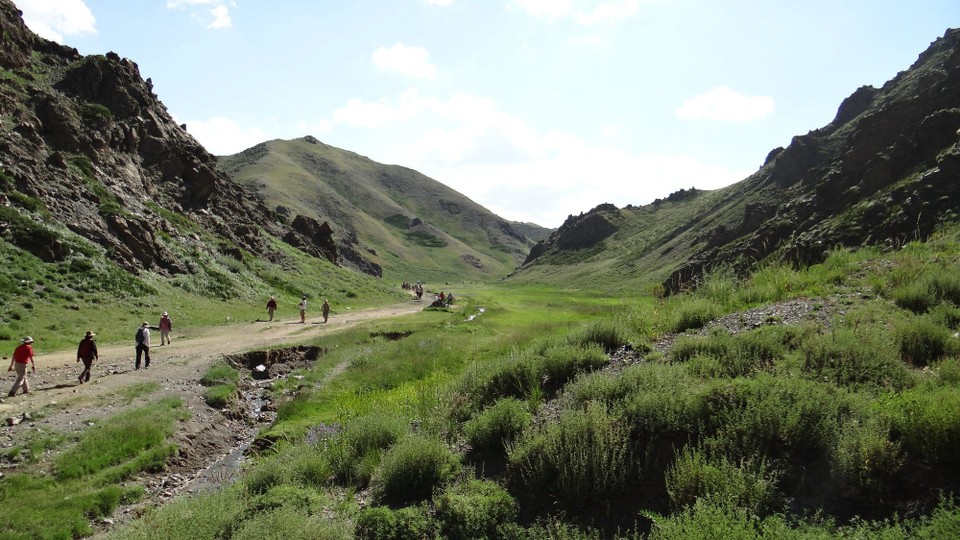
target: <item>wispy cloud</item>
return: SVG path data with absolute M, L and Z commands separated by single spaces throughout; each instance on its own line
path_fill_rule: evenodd
M 743 121 L 758 120 L 775 113 L 775 102 L 772 97 L 759 95 L 749 96 L 735 91 L 725 86 L 718 86 L 701 95 L 689 99 L 677 108 L 675 113 L 678 118 L 686 120 Z
M 232 27 L 232 20 L 230 16 L 230 7 L 236 7 L 236 2 L 224 0 L 167 0 L 166 7 L 172 9 L 180 9 L 189 10 L 192 16 L 206 25 L 207 28 L 214 29 L 223 29 Z
M 551 21 L 565 19 L 573 20 L 584 26 L 596 24 L 613 22 L 634 16 L 639 9 L 640 1 L 636 0 L 512 0 L 508 5 L 517 7 L 536 17 Z
M 732 170 L 700 161 L 690 156 L 649 153 L 635 154 L 617 148 L 610 136 L 595 143 L 565 132 L 538 130 L 519 117 L 501 109 L 496 100 L 463 92 L 442 99 L 413 88 L 394 99 L 372 101 L 354 100 L 334 112 L 330 121 L 334 131 L 337 125 L 373 129 L 380 133 L 392 130 L 402 134 L 385 154 L 374 158 L 412 167 L 485 204 L 500 215 L 514 220 L 535 222 L 550 227 L 559 226 L 568 214 L 587 210 L 607 201 L 622 206 L 628 204 L 644 204 L 682 188 L 714 189 L 745 178 L 750 171 Z M 605 130 L 608 135 L 616 136 L 616 130 Z
M 372 55 L 372 60 L 377 67 L 385 71 L 395 72 L 414 79 L 431 79 L 436 75 L 437 67 L 428 61 L 429 53 L 425 48 L 408 46 L 398 43 L 389 48 L 380 46 Z
M 37 34 L 45 38 L 62 43 L 65 36 L 70 36 L 96 33 L 94 16 L 83 0 L 17 0 L 17 6 L 23 13 L 23 18 L 28 27 Z

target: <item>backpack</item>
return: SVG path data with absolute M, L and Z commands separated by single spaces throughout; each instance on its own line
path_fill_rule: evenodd
M 78 357 L 85 359 L 92 357 L 92 340 L 83 339 L 78 348 Z
M 137 344 L 143 344 L 145 340 L 144 333 L 144 328 L 142 327 L 138 329 L 136 333 L 135 338 Z

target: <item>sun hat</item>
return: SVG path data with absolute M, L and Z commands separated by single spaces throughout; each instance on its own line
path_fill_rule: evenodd
M 162 316 L 167 316 L 168 314 L 165 310 L 162 314 Z
M 24 343 L 30 343 L 34 342 L 34 339 L 32 337 L 28 336 L 27 336 L 22 339 L 23 344 Z
M 149 326 L 149 323 L 145 321 L 142 324 L 142 326 Z
M 96 335 L 95 333 L 89 330 L 85 332 L 85 337 L 92 337 Z

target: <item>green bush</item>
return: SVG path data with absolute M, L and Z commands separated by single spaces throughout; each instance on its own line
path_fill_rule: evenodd
M 854 419 L 843 424 L 833 459 L 833 465 L 838 478 L 845 484 L 856 488 L 865 493 L 872 494 L 879 494 L 889 487 L 888 481 L 895 477 L 902 466 L 903 460 L 900 445 L 891 438 L 889 422 L 875 417 L 860 419 Z
M 668 470 L 665 479 L 668 496 L 674 508 L 679 509 L 693 505 L 698 499 L 707 499 L 711 501 L 743 508 L 756 515 L 766 515 L 775 511 L 778 505 L 777 478 L 776 472 L 771 470 L 764 461 L 755 462 L 747 460 L 734 463 L 723 456 L 712 457 L 702 450 L 687 449 L 678 453 L 674 462 Z
M 286 448 L 260 462 L 243 476 L 242 485 L 248 493 L 258 495 L 266 493 L 276 486 L 288 484 L 310 488 L 317 488 L 328 484 L 334 470 L 329 458 L 322 452 L 310 444 L 301 444 Z
M 932 365 L 933 370 L 938 376 L 942 384 L 953 386 L 960 386 L 960 359 L 956 358 L 946 358 Z
M 473 452 L 482 457 L 497 458 L 504 456 L 507 445 L 512 444 L 522 433 L 532 419 L 532 415 L 524 402 L 511 398 L 505 398 L 498 401 L 492 406 L 479 414 L 464 425 L 467 441 Z
M 775 377 L 762 374 L 753 379 L 737 379 L 716 387 L 705 397 L 709 410 L 704 415 L 705 422 L 709 422 L 707 429 L 712 432 L 710 446 L 732 460 L 768 458 L 803 459 L 817 459 L 828 454 L 836 445 L 838 424 L 842 422 L 848 407 L 844 394 L 832 386 L 797 378 Z
M 304 540 L 351 540 L 353 536 L 348 525 L 338 520 L 332 519 L 320 513 L 312 514 L 303 512 L 294 507 L 285 506 L 254 514 L 233 527 L 233 531 L 228 537 L 232 540 L 261 540 L 265 539 Z
M 613 352 L 629 343 L 629 334 L 626 328 L 616 320 L 604 319 L 603 320 L 595 321 L 581 329 L 572 333 L 568 338 L 570 342 L 581 346 L 598 345 L 602 347 L 605 352 L 609 353 Z
M 583 410 L 565 410 L 557 423 L 543 426 L 540 430 L 525 434 L 508 453 L 510 471 L 520 490 L 527 493 L 549 493 L 562 508 L 572 511 L 586 510 L 595 504 L 613 500 L 622 494 L 627 485 L 638 476 L 630 442 L 631 429 L 625 422 L 609 413 L 605 406 L 594 404 Z
M 683 332 L 704 327 L 707 323 L 721 315 L 723 311 L 721 306 L 710 300 L 699 298 L 689 297 L 677 308 L 673 321 L 669 327 L 671 332 Z
M 382 452 L 397 442 L 409 429 L 406 420 L 399 416 L 386 414 L 374 414 L 351 420 L 344 425 L 339 435 L 328 451 L 333 465 L 335 477 L 342 483 L 364 487 L 368 484 L 375 468 L 379 463 Z
M 833 537 L 825 531 L 804 531 L 802 525 L 794 528 L 782 518 L 776 515 L 761 518 L 747 509 L 703 499 L 696 502 L 682 511 L 667 517 L 654 517 L 653 526 L 648 536 L 649 540 L 761 540 L 765 539 L 788 540 L 826 540 Z
M 371 491 L 374 501 L 378 503 L 400 504 L 428 500 L 432 495 L 434 490 L 452 481 L 459 473 L 462 467 L 458 458 L 443 442 L 418 436 L 411 436 L 396 444 L 385 453 L 371 480 Z
M 953 267 L 928 266 L 923 269 L 919 276 L 914 276 L 906 283 L 896 288 L 893 293 L 893 299 L 897 305 L 918 314 L 927 312 L 941 302 L 947 301 L 960 306 L 960 278 Z
M 934 318 L 926 316 L 910 317 L 895 326 L 895 340 L 899 345 L 899 350 L 903 359 L 918 367 L 923 367 L 951 353 L 956 352 L 958 348 L 950 331 L 938 323 Z
M 893 429 L 900 434 L 899 440 L 902 446 L 908 453 L 922 458 L 934 463 L 952 465 L 960 464 L 960 427 L 960 387 L 940 387 L 931 389 L 927 388 L 910 390 L 901 394 L 887 404 L 889 408 L 888 413 L 893 420 Z
M 360 540 L 409 540 L 422 539 L 427 540 L 436 538 L 437 525 L 423 506 L 409 506 L 394 510 L 387 507 L 374 506 L 361 509 L 355 517 L 356 525 L 355 536 Z
M 837 328 L 822 336 L 811 334 L 802 345 L 800 353 L 803 359 L 803 369 L 806 376 L 817 381 L 829 381 L 837 385 L 854 389 L 880 389 L 884 388 L 898 390 L 907 387 L 910 383 L 909 373 L 899 358 L 886 333 L 878 326 L 857 329 Z
M 502 538 L 498 532 L 499 526 L 516 520 L 518 509 L 516 502 L 504 488 L 494 482 L 474 479 L 463 483 L 454 484 L 434 499 L 436 510 L 436 518 L 439 522 L 443 537 L 453 540 L 478 540 Z
M 552 347 L 544 351 L 539 362 L 534 362 L 532 367 L 541 382 L 541 386 L 548 396 L 556 393 L 579 373 L 593 371 L 609 364 L 609 358 L 601 345 L 593 343 L 582 345 L 569 345 Z

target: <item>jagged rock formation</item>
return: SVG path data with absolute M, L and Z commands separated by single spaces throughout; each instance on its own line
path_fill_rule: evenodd
M 948 30 L 909 68 L 879 88 L 861 87 L 840 104 L 834 120 L 822 128 L 794 138 L 788 147 L 772 150 L 757 173 L 736 184 L 717 191 L 682 190 L 650 205 L 620 209 L 620 221 L 610 221 L 610 208 L 600 208 L 570 219 L 547 241 L 534 246 L 524 268 L 550 264 L 558 266 L 548 273 L 560 276 L 562 265 L 571 262 L 612 273 L 608 276 L 598 275 L 598 279 L 661 274 L 665 293 L 695 286 L 705 274 L 720 266 L 744 273 L 760 261 L 781 260 L 799 264 L 818 263 L 831 248 L 879 245 L 895 248 L 915 239 L 925 239 L 945 221 L 955 221 L 960 210 L 960 30 Z M 602 220 L 611 222 L 619 232 L 611 237 Z M 604 250 L 586 249 L 605 237 Z
M 705 272 L 721 263 L 745 270 L 750 262 L 775 254 L 795 263 L 818 263 L 830 248 L 874 244 L 896 247 L 908 241 L 929 237 L 944 220 L 956 220 L 960 205 L 960 30 L 948 30 L 909 68 L 878 89 L 867 86 L 858 89 L 840 105 L 833 121 L 825 127 L 795 138 L 788 147 L 772 150 L 760 171 L 744 181 L 744 187 L 758 193 L 771 186 L 775 189 L 762 199 L 758 197 L 744 205 L 739 223 L 718 226 L 704 233 L 706 243 L 689 261 L 678 268 L 664 284 L 672 292 L 694 283 Z
M 616 232 L 619 224 L 623 223 L 623 217 L 615 206 L 611 204 L 602 204 L 587 212 L 576 216 L 568 216 L 563 225 L 548 238 L 537 243 L 531 250 L 523 264 L 527 265 L 546 253 L 551 249 L 562 251 L 578 250 L 592 247 Z
M 189 272 L 189 265 L 170 248 L 171 241 L 202 250 L 214 249 L 196 233 L 185 232 L 180 220 L 219 238 L 217 250 L 239 259 L 244 250 L 261 257 L 275 258 L 262 233 L 282 237 L 286 231 L 278 217 L 242 187 L 217 170 L 215 160 L 181 125 L 177 125 L 153 91 L 151 81 L 142 79 L 137 64 L 112 52 L 102 56 L 82 56 L 74 49 L 40 38 L 26 28 L 16 7 L 8 0 L 0 0 L 0 120 L 0 205 L 7 208 L 0 216 L 0 228 L 6 239 L 48 261 L 62 260 L 71 254 L 55 238 L 22 233 L 22 222 L 41 214 L 49 225 L 59 224 L 103 247 L 106 254 L 129 272 L 153 271 L 169 275 Z M 294 232 L 292 241 L 307 252 L 335 261 L 338 255 L 328 237 Z

